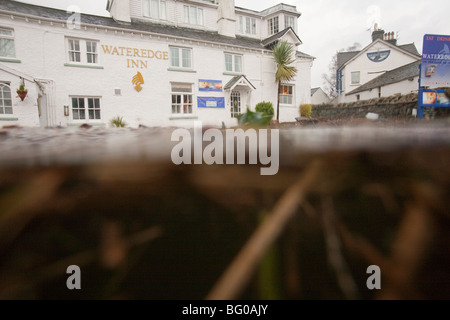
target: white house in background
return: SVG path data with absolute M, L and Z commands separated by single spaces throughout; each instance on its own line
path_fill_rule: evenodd
M 414 44 L 398 45 L 393 33 L 386 33 L 382 30 L 375 29 L 372 35 L 372 43 L 360 51 L 338 53 L 337 60 L 337 82 L 338 102 L 342 103 L 375 98 L 386 97 L 396 94 L 407 94 L 418 90 L 419 66 L 421 57 Z
M 76 126 L 86 123 L 96 126 L 108 126 L 111 119 L 119 115 L 131 126 L 192 126 L 194 120 L 200 120 L 206 125 L 221 126 L 223 122 L 228 126 L 237 124 L 236 116 L 262 101 L 271 101 L 275 106 L 278 92 L 275 76 L 275 68 L 271 49 L 278 40 L 287 40 L 297 48 L 301 45 L 297 21 L 301 15 L 293 5 L 279 4 L 261 12 L 235 7 L 235 0 L 109 0 L 106 6 L 112 17 L 86 15 L 8 0 L 1 0 L 0 5 L 0 127 L 9 124 L 28 126 Z M 295 80 L 281 85 L 280 121 L 293 121 L 298 115 L 298 105 L 311 102 L 311 69 L 314 58 L 297 50 L 294 64 L 299 71 Z M 29 92 L 22 102 L 16 95 L 16 90 L 23 81 Z
M 315 105 L 328 104 L 330 103 L 330 99 L 327 95 L 323 90 L 322 88 L 319 87 L 311 89 L 311 104 Z

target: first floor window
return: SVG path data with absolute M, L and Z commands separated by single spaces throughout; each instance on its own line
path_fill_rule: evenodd
M 231 109 L 231 114 L 232 118 L 237 118 L 241 113 L 241 97 L 240 92 L 236 91 L 233 91 L 231 94 L 231 101 L 230 105 Z
M 279 95 L 280 100 L 280 104 L 287 105 L 292 105 L 293 103 L 293 86 L 291 85 L 281 85 L 280 88 L 280 97 Z
M 12 30 L 0 28 L 0 57 L 15 57 L 14 33 Z
M 13 114 L 12 103 L 11 91 L 10 87 L 6 84 L 4 83 L 0 83 L 0 114 Z
M 144 8 L 143 6 L 144 16 L 149 17 L 156 19 L 163 19 L 163 20 L 167 19 L 166 14 L 166 1 L 164 0 L 144 0 L 143 2 Z
M 72 110 L 73 120 L 101 120 L 100 98 L 75 97 L 72 97 Z
M 170 49 L 170 59 L 171 67 L 184 68 L 188 69 L 192 68 L 192 49 L 188 48 L 184 48 L 172 47 Z
M 279 32 L 279 20 L 278 16 L 268 20 L 268 26 L 269 30 L 268 31 L 269 35 L 271 35 L 275 34 Z
M 184 83 L 173 83 L 172 86 L 172 105 L 171 103 L 172 109 L 172 114 L 193 114 L 193 93 L 192 84 Z
M 242 64 L 242 55 L 238 55 L 227 53 L 225 53 L 225 68 L 227 72 L 229 72 L 242 73 L 243 69 Z
M 69 58 L 70 62 L 81 62 L 81 58 L 80 41 L 78 40 L 73 39 L 69 39 L 68 41 L 69 47 Z
M 71 62 L 89 64 L 98 64 L 98 41 L 93 40 L 77 39 L 69 38 L 67 39 L 68 53 L 68 61 Z
M 357 72 L 352 72 L 351 75 L 351 83 L 354 84 L 359 84 L 360 82 L 360 73 L 359 71 Z
M 86 41 L 87 62 L 88 63 L 94 63 L 94 64 L 98 63 L 97 43 L 98 42 L 93 41 Z

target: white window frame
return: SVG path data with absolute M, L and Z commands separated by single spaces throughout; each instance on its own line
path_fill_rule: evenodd
M 203 8 L 202 8 L 195 6 L 184 5 L 183 8 L 184 19 L 184 23 L 192 25 L 196 25 L 203 26 L 204 24 L 204 12 Z
M 16 58 L 15 39 L 15 34 L 13 29 L 5 28 L 0 28 L 0 31 L 6 32 L 10 32 L 12 34 L 6 34 L 0 33 L 0 39 L 3 39 L 12 41 L 13 45 L 12 47 L 13 51 L 11 54 L 4 55 L 0 55 L 0 57 L 5 58 Z
M 360 78 L 360 71 L 355 71 L 357 72 L 351 72 L 351 83 L 352 85 L 356 85 L 360 84 L 361 79 Z M 355 78 L 357 75 L 357 79 Z
M 77 38 L 71 37 L 66 37 L 66 50 L 67 62 L 70 64 L 74 64 L 95 66 L 99 66 L 99 50 L 100 44 L 98 40 Z M 79 46 L 78 45 L 78 50 L 72 49 L 71 42 L 78 42 Z M 72 54 L 77 53 L 79 54 L 79 61 L 73 61 Z M 88 44 L 90 44 L 90 50 L 88 50 Z M 95 51 L 91 50 L 95 47 Z M 96 46 L 92 46 L 93 43 Z
M 71 121 L 74 122 L 93 123 L 102 121 L 102 116 L 101 97 L 97 96 L 70 96 L 70 101 Z M 84 107 L 81 109 L 79 103 L 82 99 Z M 78 100 L 76 109 L 74 106 L 74 99 Z M 81 112 L 79 111 L 84 111 L 84 120 L 81 116 Z M 98 105 L 94 102 L 98 101 Z M 78 113 L 74 112 L 78 109 Z M 91 105 L 90 100 L 93 100 Z M 78 116 L 75 115 L 78 114 Z
M 280 105 L 293 106 L 295 101 L 294 96 L 295 90 L 295 86 L 291 84 L 281 84 L 280 88 L 279 97 L 280 101 Z M 286 95 L 284 89 L 284 88 L 288 88 L 288 92 Z M 290 90 L 292 92 L 289 92 L 289 88 Z
M 167 20 L 167 9 L 166 0 L 143 0 L 142 4 L 143 6 L 143 16 L 148 18 L 155 19 L 163 20 Z M 152 7 L 152 4 L 157 2 L 158 10 L 153 10 L 156 9 Z
M 279 26 L 279 16 L 276 16 L 269 19 L 268 20 L 268 30 L 269 36 L 276 34 L 280 31 Z M 276 25 L 275 23 L 276 20 Z
M 169 46 L 169 55 L 170 67 L 173 68 L 179 69 L 192 70 L 193 66 L 193 52 L 192 48 L 184 47 Z M 184 54 L 189 51 L 189 65 L 186 64 L 186 60 Z M 173 54 L 175 50 L 178 52 L 176 61 L 178 65 L 174 64 L 175 60 Z
M 285 29 L 289 27 L 291 27 L 294 31 L 295 29 L 295 21 L 296 21 L 295 17 L 287 15 L 285 17 Z
M 13 115 L 14 113 L 12 95 L 11 87 L 9 83 L 4 82 L 0 82 L 0 116 L 9 115 Z M 4 90 L 6 87 L 9 91 L 9 98 L 5 97 L 5 93 Z M 4 103 L 9 100 L 9 103 Z M 6 109 L 10 109 L 11 110 L 6 110 Z M 6 112 L 9 111 L 11 112 Z
M 171 115 L 194 115 L 194 100 L 193 83 L 183 83 L 171 83 Z M 180 87 L 186 87 L 186 90 L 177 90 L 175 89 L 177 85 Z
M 243 74 L 243 59 L 244 61 L 243 55 L 239 54 L 238 54 L 227 52 L 224 53 L 225 67 L 225 71 L 231 73 Z M 229 68 L 227 61 L 227 57 L 231 57 L 231 71 Z M 240 61 L 240 70 L 237 69 L 239 68 L 236 68 L 238 61 Z M 237 59 L 238 56 L 241 59 Z
M 246 17 L 245 28 L 245 33 L 247 34 L 256 35 L 256 18 Z

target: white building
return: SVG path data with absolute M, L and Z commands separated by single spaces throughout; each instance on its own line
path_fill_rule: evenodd
M 131 126 L 191 126 L 194 119 L 218 127 L 224 123 L 228 126 L 237 124 L 236 115 L 254 107 L 259 101 L 270 101 L 276 106 L 277 86 L 271 48 L 278 40 L 287 40 L 297 48 L 302 43 L 299 37 L 297 20 L 301 15 L 294 6 L 280 4 L 261 12 L 235 7 L 234 0 L 211 1 L 207 0 L 109 0 L 106 6 L 112 17 L 93 16 L 4 0 L 0 2 L 0 127 L 9 124 L 28 126 L 76 126 L 86 123 L 98 126 L 108 126 L 111 119 L 119 115 Z M 283 85 L 281 89 L 280 121 L 293 121 L 298 115 L 298 105 L 311 102 L 311 69 L 314 58 L 297 50 L 295 65 L 299 71 L 295 81 Z M 16 90 L 23 80 L 28 93 L 23 101 L 16 96 Z
M 414 44 L 398 45 L 393 33 L 385 34 L 384 30 L 375 30 L 372 34 L 372 43 L 360 51 L 338 53 L 337 60 L 337 81 L 338 103 L 344 103 L 390 96 L 396 94 L 407 94 L 418 91 L 419 67 L 421 57 Z
M 316 88 L 311 89 L 311 104 L 316 105 L 329 104 L 331 101 L 327 94 L 324 92 L 322 88 L 318 87 Z

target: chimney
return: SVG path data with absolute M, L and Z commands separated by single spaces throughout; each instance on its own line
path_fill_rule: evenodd
M 384 40 L 384 37 L 385 31 L 380 29 L 375 29 L 372 33 L 372 42 L 373 42 L 379 39 Z
M 107 3 L 107 10 L 110 14 L 112 18 L 118 22 L 127 23 L 131 23 L 130 6 L 130 0 L 108 0 Z
M 235 38 L 236 36 L 236 28 L 235 5 L 235 0 L 218 0 L 218 34 L 222 35 Z
M 396 40 L 394 32 L 389 32 L 384 35 L 384 40 L 394 45 L 397 45 L 397 38 Z

